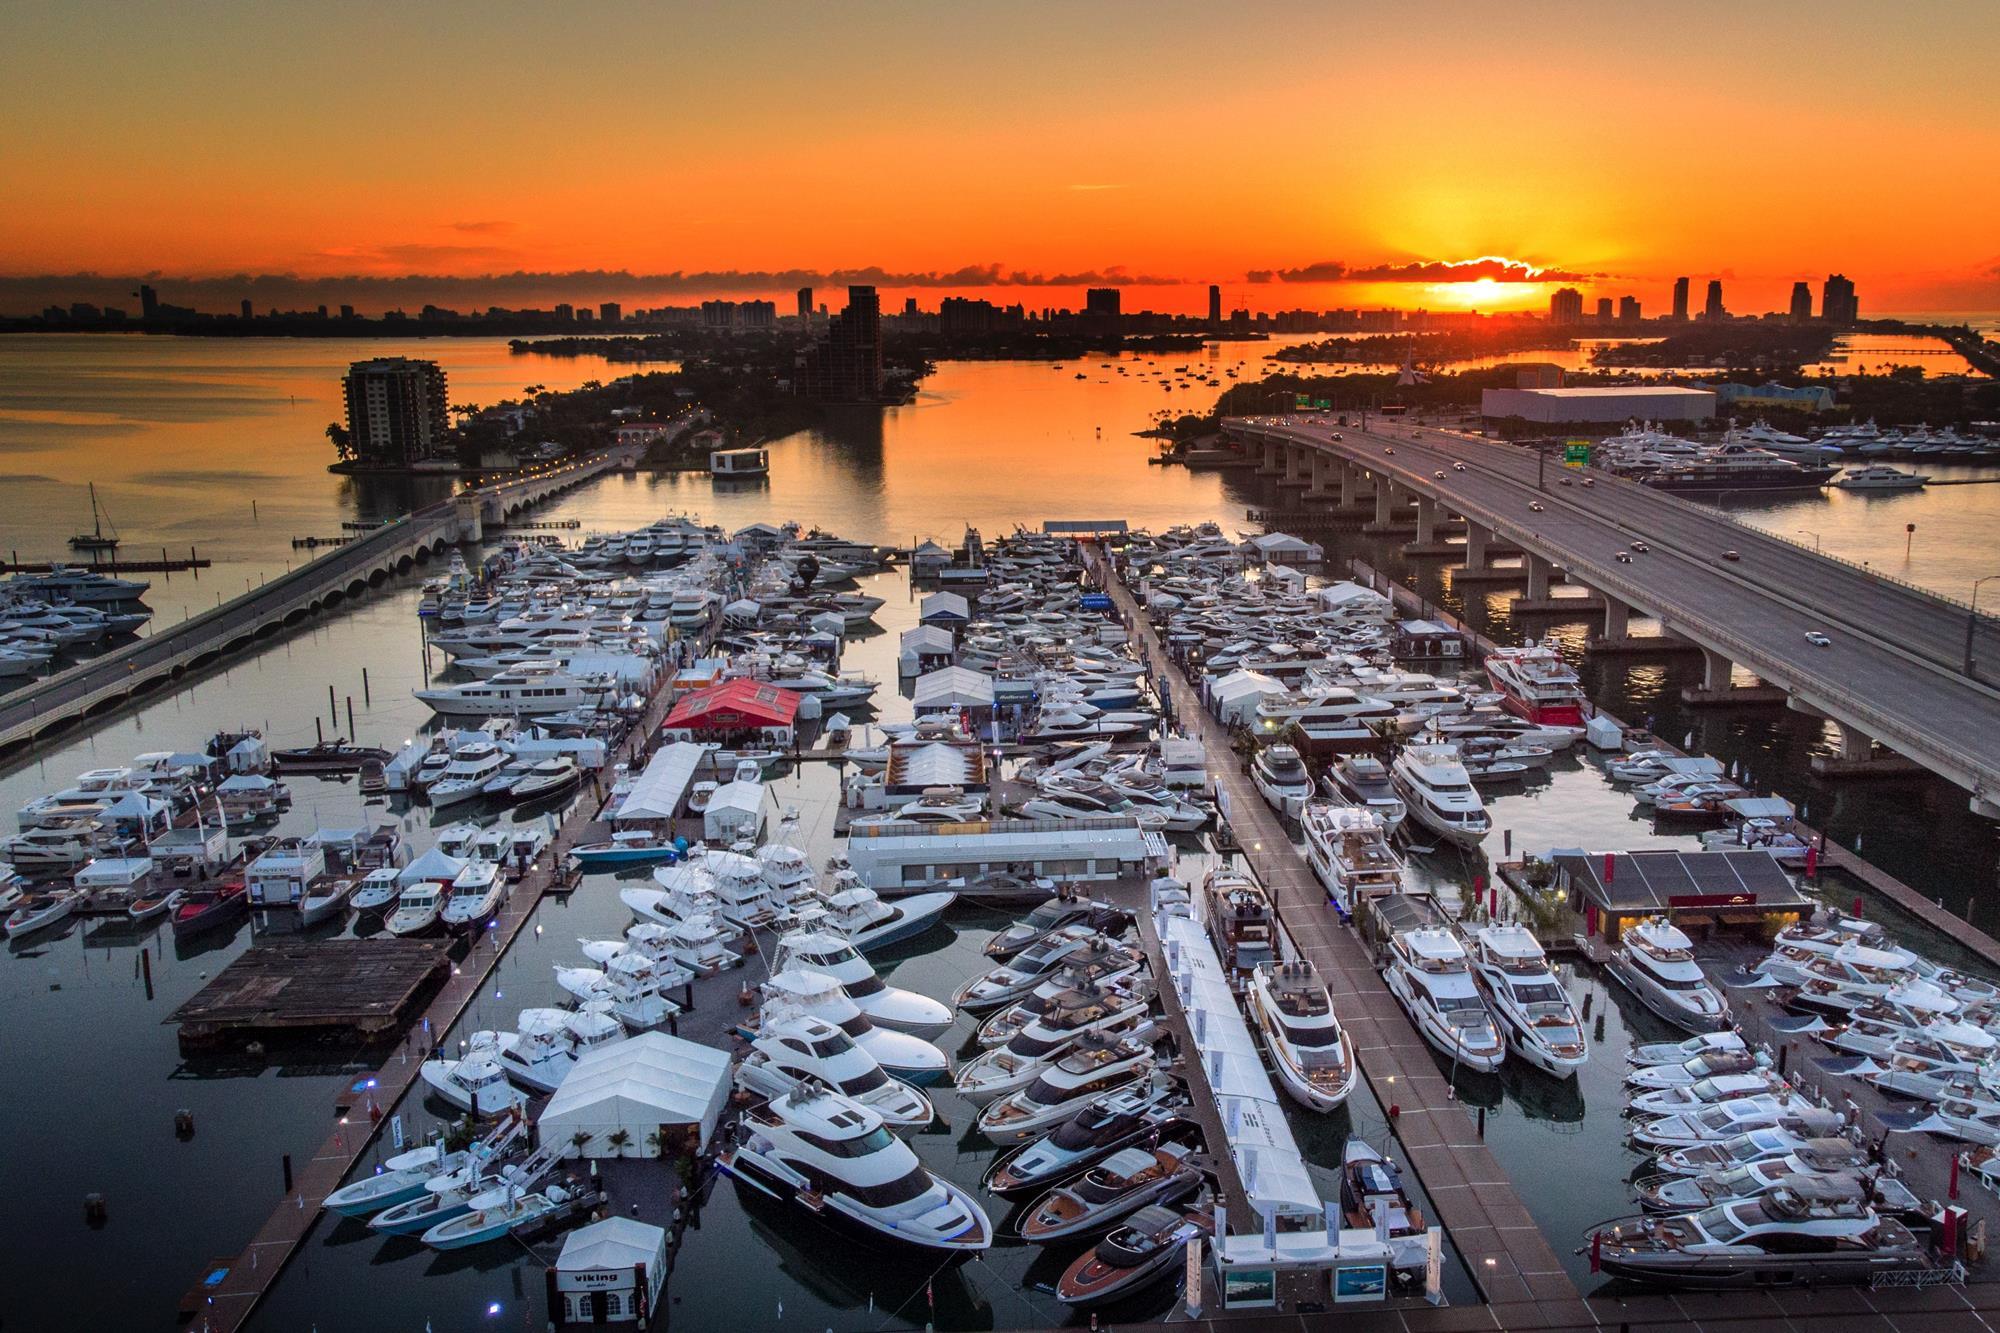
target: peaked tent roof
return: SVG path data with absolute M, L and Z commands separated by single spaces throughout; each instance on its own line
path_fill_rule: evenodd
M 747 678 L 739 678 L 691 692 L 677 703 L 663 725 L 668 729 L 684 728 L 755 726 L 791 726 L 798 712 L 800 697 L 796 692 Z

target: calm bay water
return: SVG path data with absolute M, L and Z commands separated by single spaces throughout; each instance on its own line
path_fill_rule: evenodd
M 156 935 L 82 924 L 0 958 L 0 989 L 18 1073 L 0 1116 L 15 1150 L 0 1157 L 0 1243 L 13 1261 L 7 1328 L 160 1327 L 205 1261 L 238 1249 L 279 1195 L 279 1154 L 307 1152 L 327 1131 L 334 1097 L 351 1079 L 350 1051 L 279 1063 L 184 1061 L 164 1017 L 249 941 L 249 931 L 186 953 Z M 404 352 L 443 360 L 457 401 L 489 401 L 536 382 L 557 387 L 608 374 L 601 361 L 513 357 L 497 339 L 400 344 L 74 337 L 0 341 L 0 548 L 47 555 L 88 518 L 83 483 L 95 480 L 134 547 L 198 545 L 219 563 L 200 578 L 157 579 L 150 601 L 166 624 L 287 565 L 292 538 L 409 506 L 410 490 L 363 485 L 324 473 L 341 369 L 357 357 Z M 1150 527 L 1214 517 L 1232 525 L 1265 499 L 1254 482 L 1147 465 L 1152 443 L 1130 435 L 1159 407 L 1205 408 L 1215 388 L 1163 389 L 1158 373 L 1188 366 L 1188 380 L 1256 375 L 1270 344 L 1228 344 L 1196 354 L 1065 363 L 946 363 L 909 407 L 851 416 L 776 443 L 769 485 L 722 491 L 701 476 L 618 476 L 560 500 L 544 516 L 577 519 L 585 531 L 632 527 L 679 509 L 728 525 L 791 519 L 883 543 L 1060 518 L 1119 517 Z M 313 739 L 315 715 L 344 731 L 350 695 L 362 740 L 395 745 L 428 721 L 408 691 L 423 681 L 413 582 L 405 582 L 47 751 L 15 758 L 0 776 L 0 810 L 141 750 L 194 747 L 220 726 L 259 725 L 279 744 Z M 1826 740 L 1796 715 L 1685 715 L 1676 703 L 1691 666 L 1591 664 L 1600 699 L 1622 715 L 1736 761 L 1895 872 L 1977 915 L 1994 882 L 1995 836 L 1953 789 L 1930 781 L 1824 788 L 1805 775 L 1807 755 Z M 673 1315 L 684 1327 L 819 1328 L 921 1327 L 923 1302 L 910 1274 L 858 1267 L 790 1213 L 746 1208 L 725 1185 L 681 1256 Z M 539 1327 L 540 1271 L 507 1250 L 450 1263 L 322 1225 L 256 1325 L 271 1329 Z M 1465 1088 L 1466 1099 L 1493 1107 L 1487 1133 L 1561 1253 L 1585 1224 L 1624 1208 L 1622 1174 L 1547 1177 L 1552 1153 L 1619 1154 L 1615 1088 L 1624 1034 L 1660 1035 L 1613 987 L 1597 999 L 1609 1017 L 1600 1055 L 1575 1087 L 1516 1073 Z M 1987 557 L 2000 488 L 1962 485 L 1891 498 L 1838 495 L 1741 508 L 1736 516 L 1911 579 L 1960 597 Z M 1663 842 L 1591 768 L 1570 763 L 1545 784 L 1492 802 L 1516 848 L 1637 846 Z M 575 960 L 575 937 L 612 934 L 625 918 L 609 885 L 592 884 L 567 906 L 548 904 L 472 1011 L 470 1026 L 497 1026 L 521 1006 L 555 1000 L 550 965 Z M 940 1327 L 1006 1327 L 1059 1321 L 1019 1250 L 1000 1250 L 940 1288 Z M 940 994 L 972 968 L 988 922 L 969 917 L 896 961 L 897 982 Z M 830 852 L 831 769 L 814 765 L 778 785 L 815 857 Z M 284 832 L 362 820 L 352 785 L 300 779 Z M 883 576 L 883 633 L 852 644 L 848 664 L 893 681 L 894 631 L 915 619 L 902 581 Z M 960 1140 L 967 1115 L 951 1107 L 954 1131 L 921 1139 L 933 1167 L 974 1182 L 989 1155 Z M 1452 855 L 1424 858 L 1419 875 L 1452 892 L 1488 866 Z M 1322 1121 L 1299 1126 L 1313 1160 L 1331 1166 L 1345 1128 Z M 1516 635 L 1501 601 L 1484 599 L 1462 610 L 1500 637 Z M 1393 547 L 1356 538 L 1336 551 L 1400 569 Z M 86 1191 L 108 1195 L 110 1224 L 91 1231 L 80 1212 Z M 1381 1110 L 1363 1096 L 1349 1111 L 1356 1129 L 1381 1138 Z M 1458 608 L 1430 563 L 1413 572 L 1434 598 Z M 176 1141 L 171 1116 L 182 1106 L 196 1113 L 195 1138 Z M 138 949 L 152 948 L 153 999 L 139 980 Z M 1601 977 L 1573 974 L 1572 991 L 1606 990 Z M 1560 642 L 1580 646 L 1582 626 L 1557 626 Z M 1906 561 L 1904 524 L 1919 526 Z M 428 815 L 409 821 L 419 846 Z

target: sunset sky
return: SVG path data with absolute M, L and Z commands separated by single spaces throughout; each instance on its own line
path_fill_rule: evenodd
M 892 295 L 966 290 L 1036 305 L 1074 301 L 1076 284 L 1108 276 L 1132 282 L 1127 308 L 1196 309 L 1213 280 L 1231 305 L 1540 306 L 1546 284 L 1445 282 L 1424 265 L 1492 256 L 1583 277 L 1589 295 L 1634 293 L 1657 311 L 1675 274 L 1724 277 L 1733 310 L 1780 305 L 1792 281 L 1842 269 L 1859 283 L 1864 311 L 2000 310 L 2000 3 L 1622 4 L 892 4 L 198 3 L 11 2 L 0 50 L 0 311 L 25 305 L 39 275 L 375 277 L 571 273 L 547 285 L 576 298 L 662 304 L 784 286 L 753 275 L 879 268 Z M 461 305 L 550 303 L 516 283 L 451 285 Z M 357 288 L 364 310 L 403 300 L 380 284 Z M 999 282 L 1026 273 L 1056 286 Z

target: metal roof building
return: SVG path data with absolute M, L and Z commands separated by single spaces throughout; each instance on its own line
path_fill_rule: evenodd
M 1712 390 L 1663 385 L 1628 385 L 1611 387 L 1484 389 L 1481 396 L 1481 415 L 1488 419 L 1516 418 L 1539 423 L 1619 423 L 1635 420 L 1664 421 L 1708 420 L 1715 416 L 1717 396 Z

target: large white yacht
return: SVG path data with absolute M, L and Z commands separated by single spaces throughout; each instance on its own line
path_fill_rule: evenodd
M 1093 1034 L 1078 1040 L 1027 1087 L 986 1106 L 977 1120 L 978 1130 L 995 1143 L 1014 1144 L 1039 1136 L 1099 1097 L 1149 1078 L 1154 1071 L 1151 1050 L 1140 1042 Z
M 877 1060 L 842 1031 L 822 1018 L 801 1015 L 783 1020 L 760 1032 L 734 1074 L 738 1087 L 763 1098 L 780 1097 L 798 1087 L 815 1081 L 875 1111 L 894 1128 L 921 1128 L 930 1124 L 936 1115 L 932 1103 L 922 1091 L 887 1074 Z
M 954 1081 L 959 1094 L 975 1105 L 981 1106 L 1029 1085 L 1078 1041 L 1090 1034 L 1126 1034 L 1146 1023 L 1145 1004 L 1130 1002 L 1129 992 L 1095 989 L 1065 991 L 1013 1033 L 1003 1045 L 987 1050 L 958 1070 Z
M 1390 771 L 1393 784 L 1406 804 L 1411 818 L 1448 842 L 1465 847 L 1477 846 L 1491 831 L 1491 819 L 1452 745 L 1423 744 L 1407 746 L 1397 755 Z
M 1269 695 L 1259 700 L 1255 709 L 1257 727 L 1263 734 L 1274 734 L 1295 726 L 1304 742 L 1315 750 L 1346 750 L 1379 744 L 1383 738 L 1402 730 L 1403 717 L 1395 705 L 1363 695 L 1351 687 L 1319 684 L 1309 680 L 1301 689 L 1282 695 Z
M 625 1040 L 628 1034 L 622 1024 L 608 1014 L 589 1010 L 576 1011 L 552 1008 L 532 1008 L 519 1011 L 515 1033 L 493 1033 L 495 1058 L 514 1082 L 535 1092 L 554 1092 L 580 1055 L 588 1050 Z
M 1307 801 L 1300 816 L 1310 866 L 1342 911 L 1352 912 L 1362 899 L 1402 891 L 1405 865 L 1389 844 L 1388 831 L 1380 816 L 1370 809 L 1317 800 Z
M 739 1120 L 736 1145 L 721 1155 L 718 1165 L 741 1181 L 776 1198 L 793 1198 L 816 1213 L 844 1218 L 886 1238 L 927 1249 L 982 1252 L 992 1244 L 993 1226 L 973 1196 L 955 1184 L 932 1176 L 908 1146 L 888 1130 L 880 1114 L 842 1094 L 813 1084 L 800 1086 L 763 1105 L 748 1109 Z
M 1729 1026 L 1729 1005 L 1718 989 L 1709 982 L 1694 959 L 1693 946 L 1687 935 L 1665 919 L 1655 917 L 1624 929 L 1608 966 L 1611 973 L 1647 1007 L 1674 1024 L 1692 1032 L 1710 1032 Z
M 1473 935 L 1472 964 L 1511 1049 L 1528 1062 L 1557 1078 L 1570 1078 L 1587 1061 L 1588 1053 L 1581 1022 L 1567 992 L 1552 973 L 1542 947 L 1524 926 L 1495 924 L 1481 928 Z
M 1337 761 L 1323 780 L 1331 795 L 1372 812 L 1382 823 L 1385 835 L 1392 835 L 1407 815 L 1406 805 L 1398 795 L 1387 766 L 1374 755 L 1356 754 Z
M 1312 780 L 1297 750 L 1289 744 L 1273 744 L 1260 750 L 1253 762 L 1251 774 L 1254 783 L 1265 798 L 1282 816 L 1296 818 L 1305 802 L 1312 794 Z
M 840 1029 L 871 1055 L 891 1075 L 915 1086 L 931 1085 L 949 1074 L 949 1060 L 937 1046 L 912 1034 L 877 1027 L 846 993 L 838 981 L 826 973 L 799 967 L 789 967 L 772 975 L 762 986 L 763 998 L 758 1025 L 760 1030 L 799 1016 L 817 1017 Z
M 1384 977 L 1387 985 L 1426 1040 L 1458 1066 L 1477 1072 L 1497 1071 L 1506 1056 L 1506 1045 L 1474 979 L 1465 949 L 1456 934 L 1445 928 L 1424 928 L 1394 934 L 1390 941 L 1390 961 Z
M 489 679 L 416 690 L 412 694 L 441 715 L 484 717 L 498 716 L 531 717 L 560 713 L 594 704 L 614 686 L 609 679 L 572 675 L 553 663 L 540 666 L 530 664 L 506 670 Z
M 861 952 L 845 937 L 830 930 L 797 930 L 779 937 L 773 956 L 773 968 L 780 971 L 796 967 L 824 973 L 839 982 L 848 997 L 877 1026 L 928 1038 L 937 1036 L 952 1024 L 952 1010 L 942 1002 L 914 991 L 886 984 Z
M 1256 967 L 1248 993 L 1248 1009 L 1270 1052 L 1280 1085 L 1291 1098 L 1311 1111 L 1329 1111 L 1343 1104 L 1354 1088 L 1358 1067 L 1352 1040 L 1335 1017 L 1328 989 L 1319 981 L 1310 961 L 1266 963 Z

